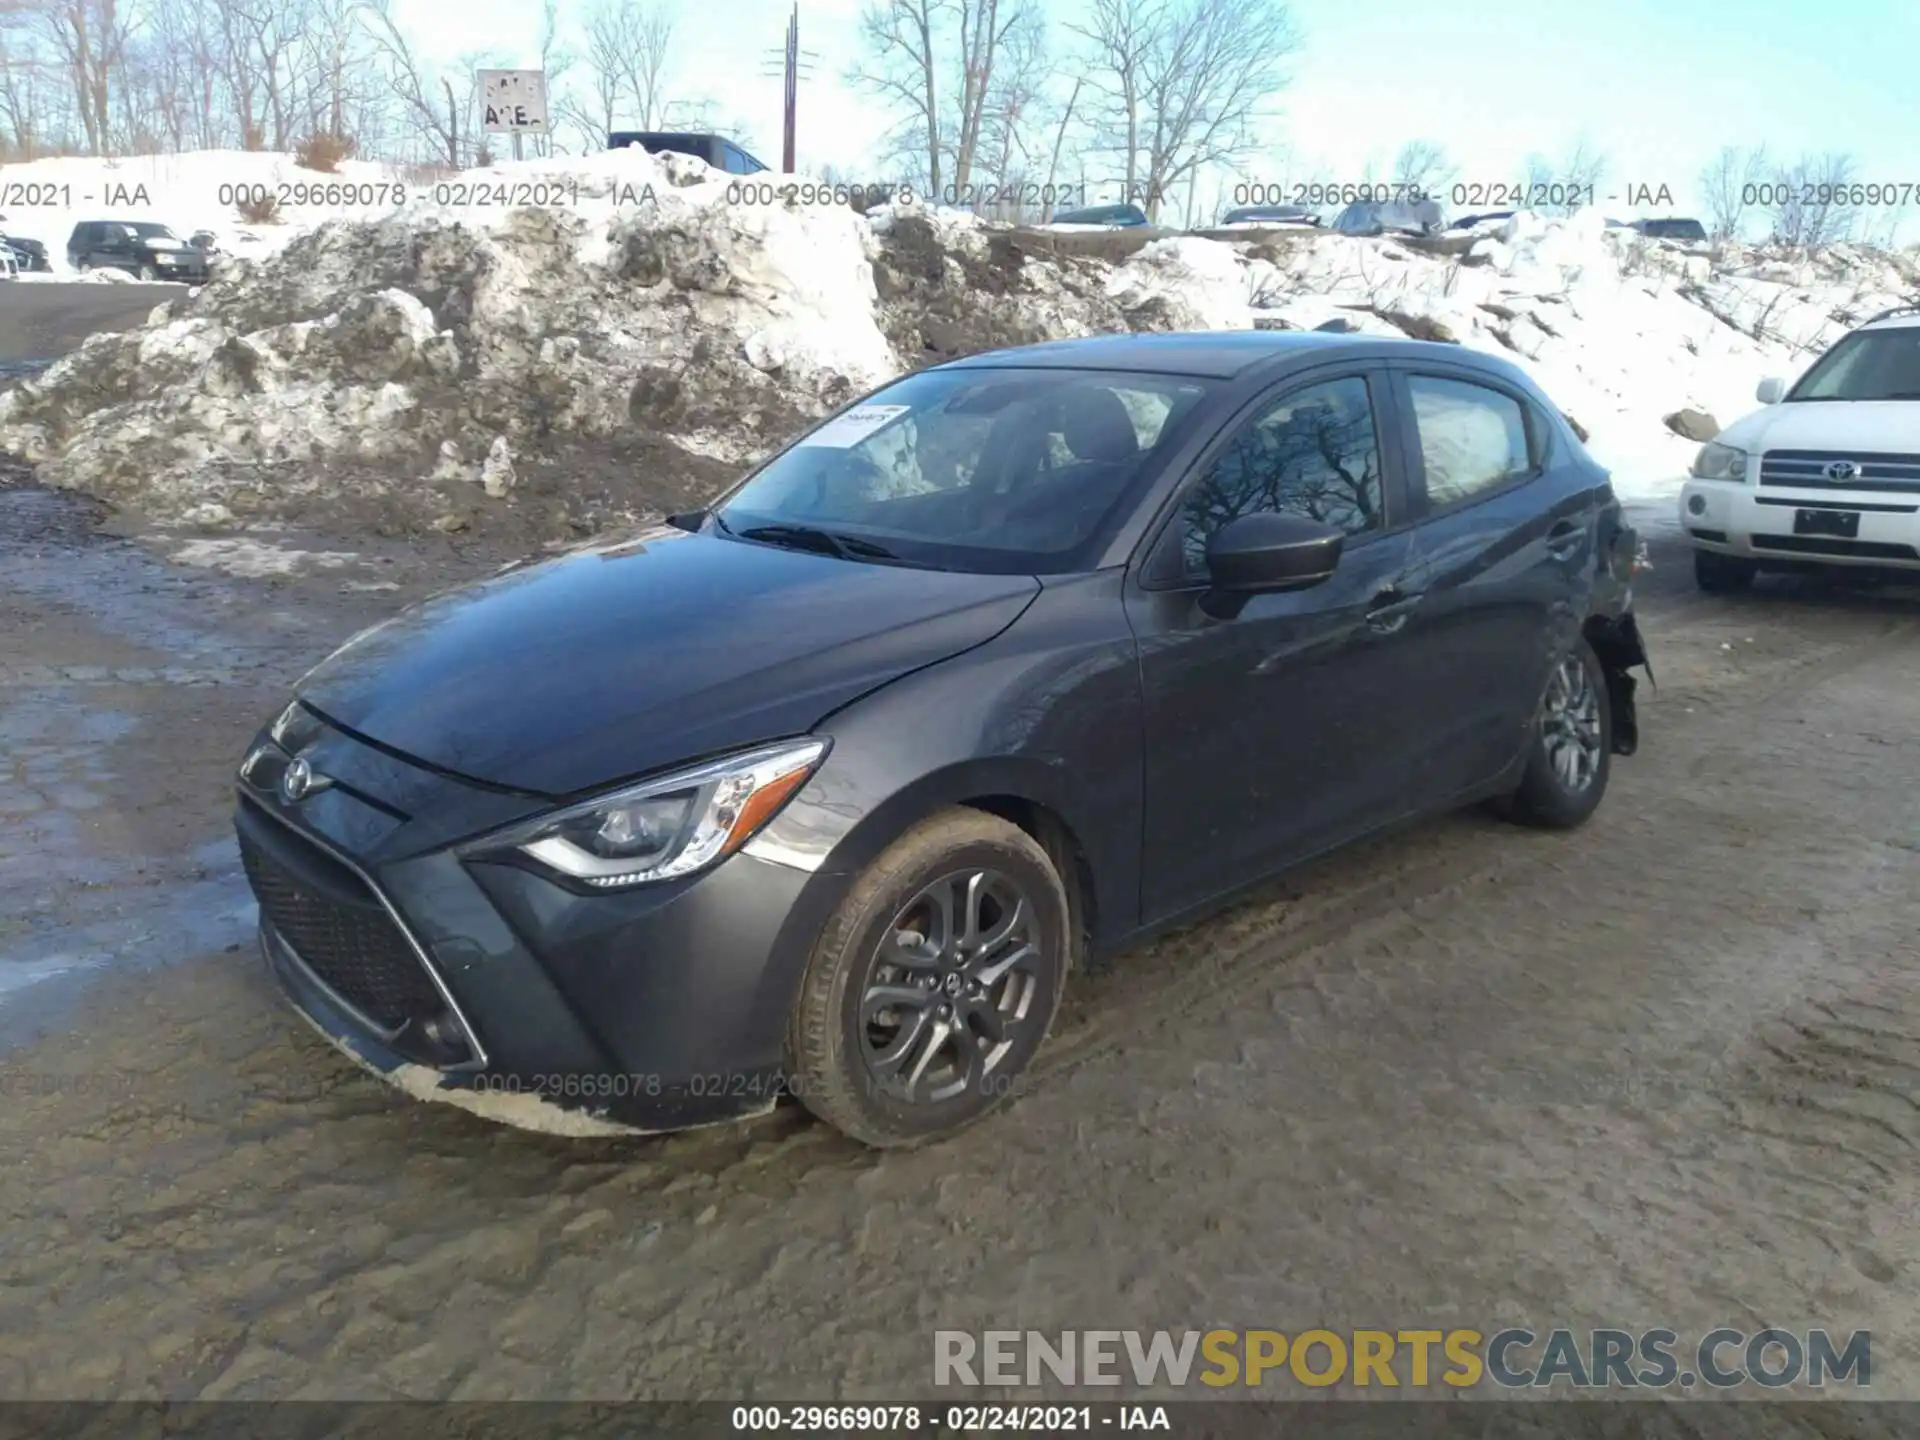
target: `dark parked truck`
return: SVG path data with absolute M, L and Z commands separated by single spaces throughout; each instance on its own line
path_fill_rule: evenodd
M 50 272 L 52 267 L 44 244 L 40 241 L 0 230 L 0 249 L 9 252 L 16 267 L 20 272 Z M 0 215 L 0 222 L 4 222 L 5 217 Z
M 766 172 L 769 168 L 734 142 L 715 134 L 671 132 L 609 132 L 608 149 L 618 149 L 637 144 L 650 153 L 681 153 L 699 158 L 715 169 L 734 174 L 750 174 Z
M 99 268 L 121 269 L 144 281 L 204 282 L 210 273 L 205 255 L 162 223 L 101 220 L 76 223 L 67 244 L 67 260 L 74 269 L 84 271 Z
M 300 1010 L 342 1049 L 412 1093 L 556 1131 L 676 1128 L 757 1113 L 787 1094 L 869 1145 L 909 1144 L 979 1118 L 1016 1093 L 1077 967 L 1216 909 L 1281 870 L 1423 816 L 1485 801 L 1530 826 L 1577 827 L 1602 803 L 1613 758 L 1635 749 L 1633 541 L 1607 479 L 1544 394 L 1513 365 L 1453 346 L 1355 336 L 1245 332 L 1099 337 L 985 354 L 912 373 L 822 422 L 700 513 L 431 600 L 356 638 L 316 669 L 248 748 L 238 776 L 237 826 L 270 967 Z

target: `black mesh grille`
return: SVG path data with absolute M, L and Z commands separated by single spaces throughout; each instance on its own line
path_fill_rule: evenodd
M 391 1031 L 410 1021 L 421 1022 L 445 1012 L 445 1002 L 392 917 L 357 880 L 349 881 L 363 896 L 351 901 L 303 877 L 243 834 L 239 843 L 248 879 L 265 918 L 312 972 L 369 1019 Z

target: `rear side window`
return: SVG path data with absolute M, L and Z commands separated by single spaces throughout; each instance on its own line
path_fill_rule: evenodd
M 1527 475 L 1536 468 L 1536 454 L 1522 404 L 1507 394 L 1469 382 L 1433 376 L 1408 376 L 1427 496 L 1433 509 L 1452 506 L 1491 492 Z

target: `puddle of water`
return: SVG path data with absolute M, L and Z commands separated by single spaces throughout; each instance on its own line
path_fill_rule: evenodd
M 257 910 L 231 838 L 197 847 L 195 855 L 216 863 L 216 872 L 203 879 L 155 886 L 137 892 L 140 904 L 130 912 L 74 925 L 64 924 L 0 945 L 0 1051 L 38 1040 L 65 1023 L 91 983 L 107 971 L 151 970 L 249 943 L 257 925 Z M 122 888 L 114 898 L 124 905 L 127 892 Z
M 0 361 L 0 381 L 17 378 L 25 378 L 37 374 L 51 366 L 55 362 L 51 356 L 10 361 Z

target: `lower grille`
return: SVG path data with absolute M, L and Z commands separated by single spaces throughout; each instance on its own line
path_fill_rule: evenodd
M 412 1022 L 423 1023 L 446 1012 L 446 1004 L 403 932 L 363 883 L 327 859 L 328 870 L 340 869 L 342 892 L 357 892 L 352 900 L 333 893 L 301 875 L 243 834 L 240 843 L 244 866 L 261 911 L 275 931 L 322 982 L 371 1021 L 391 1034 Z
M 1754 535 L 1751 539 L 1752 548 L 1805 554 L 1896 561 L 1920 560 L 1920 551 L 1911 545 L 1802 536 Z

